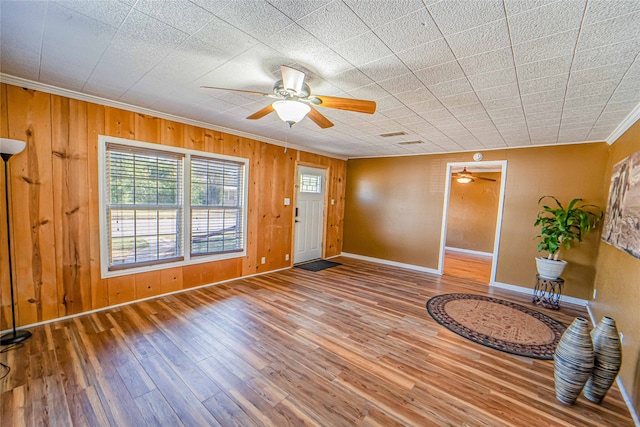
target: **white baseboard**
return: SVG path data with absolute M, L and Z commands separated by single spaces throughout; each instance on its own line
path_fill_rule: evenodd
M 636 427 L 640 427 L 640 419 L 626 390 L 619 376 L 616 378 L 616 382 L 625 402 Z M 588 302 L 586 306 L 587 311 L 592 324 L 594 328 L 597 323 L 594 315 Z
M 472 255 L 484 256 L 489 257 L 493 257 L 493 253 L 471 250 L 446 246 L 445 249 L 448 251 L 455 252 L 464 253 Z
M 287 270 L 293 268 L 290 266 L 284 268 L 243 276 L 203 285 L 183 289 L 149 297 L 126 302 L 108 306 L 92 310 L 61 317 L 17 327 L 16 330 L 20 330 L 27 329 L 46 324 L 71 319 L 77 317 L 91 314 L 111 309 L 136 303 L 159 298 L 188 291 L 217 285 L 234 281 L 276 272 Z M 8 329 L 0 332 L 0 334 L 10 333 L 13 329 Z
M 520 286 L 498 282 L 492 282 L 489 286 L 505 289 L 516 292 L 532 295 L 533 291 L 533 288 L 528 288 Z M 564 302 L 576 305 L 585 306 L 588 304 L 588 301 L 583 299 L 562 295 L 560 298 L 560 302 Z
M 398 262 L 377 258 L 370 257 L 361 255 L 342 252 L 340 256 L 343 256 L 366 261 L 387 265 L 409 269 L 438 275 L 442 275 L 438 270 L 426 267 L 409 264 Z

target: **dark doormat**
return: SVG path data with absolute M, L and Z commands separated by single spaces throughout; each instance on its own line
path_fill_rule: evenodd
M 334 262 L 326 260 L 320 260 L 297 265 L 295 265 L 296 268 L 300 268 L 306 270 L 315 272 L 334 267 L 342 265 L 341 263 Z

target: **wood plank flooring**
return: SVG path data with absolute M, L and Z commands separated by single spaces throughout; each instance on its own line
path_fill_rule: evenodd
M 453 277 L 433 275 L 346 258 L 335 259 L 344 265 L 318 272 L 291 269 L 120 307 L 33 328 L 33 338 L 1 356 L 13 369 L 1 383 L 1 426 L 43 425 L 60 426 L 218 426 L 352 426 L 447 426 L 632 426 L 631 418 L 615 385 L 600 406 L 580 397 L 574 406 L 564 406 L 555 399 L 553 384 L 553 363 L 509 355 L 471 342 L 438 325 L 424 309 L 429 297 L 446 292 L 488 293 L 486 285 Z M 560 312 L 544 311 L 567 324 L 584 311 L 564 305 Z M 528 305 L 528 296 L 502 292 L 494 295 Z
M 456 251 L 446 250 L 444 259 L 443 274 L 455 277 L 468 279 L 480 282 L 486 284 L 490 283 L 492 263 L 492 257 L 465 253 Z

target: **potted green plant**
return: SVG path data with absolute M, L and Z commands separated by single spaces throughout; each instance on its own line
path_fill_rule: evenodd
M 579 198 L 573 199 L 566 208 L 554 196 L 543 196 L 538 201 L 539 206 L 546 197 L 555 201 L 556 207 L 544 205 L 538 214 L 534 225 L 542 227 L 540 233 L 537 237 L 541 239 L 538 245 L 538 252 L 548 252 L 548 257 L 536 257 L 539 276 L 550 279 L 557 279 L 562 273 L 567 262 L 558 259 L 561 247 L 570 248 L 573 242 L 581 242 L 584 236 L 601 221 L 604 212 L 598 206 L 590 204 L 582 204 L 583 199 Z

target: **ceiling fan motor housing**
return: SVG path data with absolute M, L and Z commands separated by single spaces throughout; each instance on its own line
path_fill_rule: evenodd
M 299 92 L 292 88 L 286 88 L 285 89 L 282 78 L 274 83 L 273 90 L 274 94 L 279 97 L 282 97 L 286 99 L 293 98 L 307 98 L 311 93 L 310 87 L 305 82 L 302 86 Z

